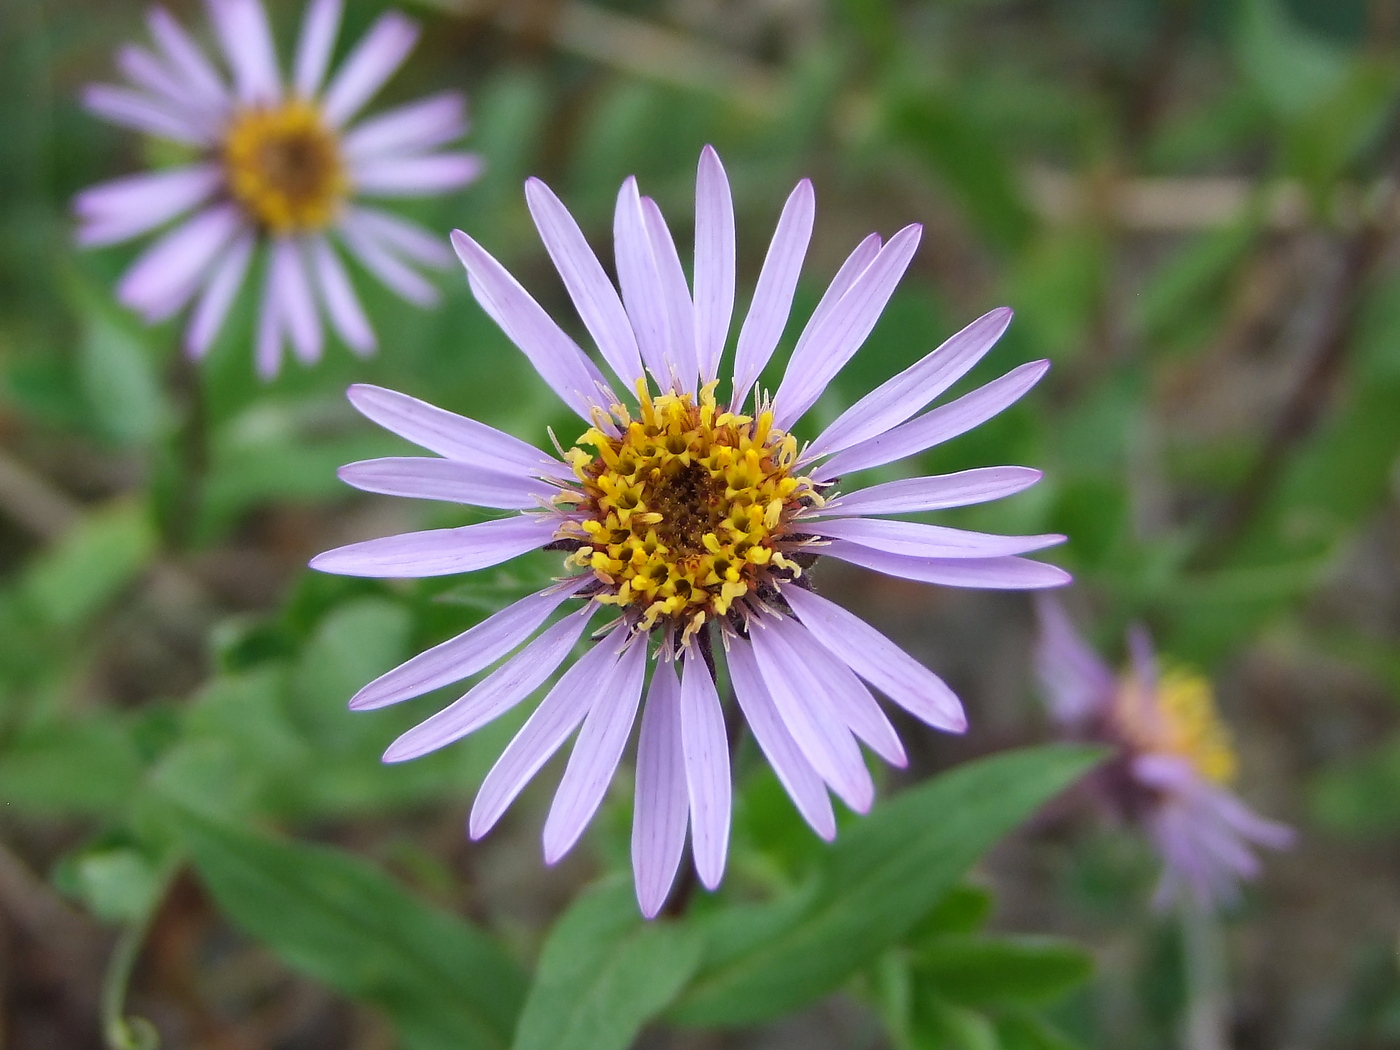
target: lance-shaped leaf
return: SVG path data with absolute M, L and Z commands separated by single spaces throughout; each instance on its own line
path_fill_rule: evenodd
M 181 809 L 175 810 L 180 838 L 221 910 L 290 965 L 355 999 L 379 1007 L 391 1018 L 405 1047 L 415 1050 L 504 1050 L 509 1046 L 526 982 L 517 964 L 487 936 L 458 917 L 420 901 L 372 866 L 346 853 L 322 846 L 275 839 L 260 832 Z
M 845 832 L 829 853 L 814 894 L 798 909 L 784 902 L 724 909 L 707 922 L 707 949 L 700 973 L 669 1015 L 679 1023 L 694 1025 L 739 1025 L 757 1023 L 786 1013 L 832 991 L 906 934 L 990 846 L 1102 758 L 1100 749 L 1054 746 L 1017 751 L 970 763 L 893 798 Z

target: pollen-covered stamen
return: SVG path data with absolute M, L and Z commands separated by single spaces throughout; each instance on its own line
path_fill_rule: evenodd
M 223 158 L 228 184 L 234 197 L 264 226 L 277 233 L 316 230 L 328 225 L 349 188 L 338 137 L 325 123 L 317 109 L 303 100 L 294 100 L 276 107 L 248 109 L 234 116 L 224 137 Z
M 1203 676 L 1180 668 L 1168 667 L 1160 674 L 1154 697 L 1148 700 L 1142 696 L 1141 687 L 1134 679 L 1125 682 L 1112 714 L 1118 728 L 1132 745 L 1146 751 L 1171 753 L 1189 761 L 1203 777 L 1223 785 L 1233 781 L 1237 771 L 1237 757 L 1232 746 L 1228 729 L 1219 716 L 1210 682 Z
M 585 495 L 556 537 L 581 539 L 583 545 L 569 557 L 572 565 L 591 570 L 609 591 L 594 600 L 639 610 L 641 630 L 664 622 L 691 633 L 707 620 L 725 615 L 741 600 L 776 578 L 797 576 L 802 569 L 789 557 L 800 542 L 793 539 L 792 518 L 819 498 L 812 481 L 791 474 L 798 452 L 793 437 L 772 427 L 771 413 L 762 410 L 756 418 L 734 414 L 716 405 L 713 382 L 698 395 L 667 393 L 652 399 L 639 383 L 639 410 L 635 418 L 620 405 L 613 408 L 618 437 L 596 427 L 586 432 L 567 456 Z M 577 502 L 571 494 L 560 501 Z

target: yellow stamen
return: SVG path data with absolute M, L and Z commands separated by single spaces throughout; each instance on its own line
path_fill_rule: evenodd
M 318 230 L 329 224 L 349 188 L 337 135 L 325 124 L 318 110 L 305 101 L 293 100 L 276 107 L 245 110 L 234 117 L 224 138 L 223 157 L 229 187 L 234 197 L 263 225 L 277 233 Z
M 779 572 L 795 577 L 801 570 L 778 549 L 795 515 L 818 498 L 811 480 L 791 475 L 797 454 L 795 438 L 773 427 L 769 413 L 757 420 L 725 411 L 716 404 L 713 383 L 699 393 L 652 395 L 642 386 L 635 416 L 614 405 L 618 437 L 610 437 L 605 426 L 594 426 L 577 443 L 592 449 L 592 455 L 576 447 L 565 454 L 585 496 L 577 508 L 589 515 L 580 525 L 561 526 L 559 538 L 579 538 L 580 527 L 588 545 L 572 554 L 570 564 L 592 572 L 614 592 L 596 597 L 597 601 L 637 609 L 643 630 L 667 621 L 688 637 L 710 619 L 724 616 L 741 600 Z
M 1115 712 L 1119 726 L 1132 743 L 1146 750 L 1175 754 L 1190 761 L 1201 775 L 1219 784 L 1228 784 L 1235 778 L 1238 763 L 1228 730 L 1219 715 L 1210 682 L 1203 676 L 1181 668 L 1168 666 L 1160 674 L 1154 699 L 1145 700 L 1137 683 L 1129 680 L 1121 690 Z

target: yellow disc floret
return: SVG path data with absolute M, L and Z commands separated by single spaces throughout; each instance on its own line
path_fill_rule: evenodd
M 274 232 L 281 233 L 318 230 L 329 224 L 349 187 L 338 139 L 315 107 L 299 99 L 275 107 L 249 109 L 234 116 L 223 141 L 223 160 L 231 193 L 255 219 Z
M 1155 702 L 1150 706 L 1144 705 L 1136 683 L 1130 682 L 1121 690 L 1116 712 L 1119 724 L 1131 742 L 1146 750 L 1172 753 L 1190 761 L 1201 775 L 1219 784 L 1229 784 L 1237 773 L 1237 758 L 1231 743 L 1229 732 L 1219 715 L 1210 682 L 1203 676 L 1181 668 L 1169 666 L 1162 671 L 1157 684 Z
M 698 395 L 669 393 L 651 398 L 639 382 L 639 418 L 634 418 L 620 405 L 611 410 L 617 424 L 601 417 L 567 455 L 585 497 L 575 510 L 577 518 L 562 526 L 558 538 L 582 543 L 569 559 L 576 567 L 590 570 L 607 589 L 594 600 L 640 611 L 642 630 L 666 621 L 693 633 L 708 619 L 725 616 L 737 602 L 759 589 L 775 575 L 797 576 L 801 569 L 791 558 L 790 521 L 799 510 L 821 500 L 810 480 L 792 474 L 797 455 L 795 438 L 773 427 L 771 412 L 762 409 L 756 417 L 738 415 L 716 405 L 713 382 Z M 575 495 L 560 500 L 578 502 Z

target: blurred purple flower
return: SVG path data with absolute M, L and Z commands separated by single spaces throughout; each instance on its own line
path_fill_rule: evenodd
M 620 295 L 562 202 L 538 179 L 525 186 L 529 210 L 585 326 L 632 401 L 624 403 L 591 360 L 494 258 L 460 230 L 451 236 L 477 299 L 555 391 L 590 427 L 561 461 L 497 430 L 386 389 L 355 385 L 348 396 L 365 416 L 444 458 L 393 458 L 350 464 L 340 476 L 362 490 L 518 511 L 514 516 L 461 527 L 370 540 L 321 554 L 311 564 L 322 571 L 374 577 L 422 577 L 472 571 L 545 546 L 567 552 L 564 578 L 380 677 L 351 699 L 356 710 L 396 703 L 476 674 L 525 645 L 462 697 L 391 744 L 386 761 L 411 759 L 457 740 L 527 698 L 563 664 L 600 609 L 617 614 L 590 636 L 596 643 L 558 679 L 485 779 L 470 816 L 470 835 L 484 836 L 535 772 L 582 725 L 544 829 L 544 860 L 553 864 L 576 843 L 605 794 L 636 719 L 649 663 L 655 665 L 641 715 L 632 847 L 638 899 L 647 917 L 662 908 L 684 850 L 688 824 L 700 882 L 715 888 L 725 868 L 731 808 L 729 742 L 715 674 L 722 656 L 739 709 L 800 813 L 823 839 L 837 832 L 828 787 L 856 812 L 868 810 L 875 790 L 857 740 L 891 763 L 904 765 L 904 750 L 866 683 L 933 727 L 958 733 L 967 725 L 960 703 L 943 682 L 867 624 L 811 590 L 807 569 L 821 553 L 906 579 L 966 587 L 1016 589 L 1059 586 L 1069 580 L 1061 569 L 1017 556 L 1058 543 L 1064 537 L 991 535 L 882 517 L 980 503 L 1026 489 L 1041 476 L 1030 468 L 998 467 L 890 482 L 838 495 L 837 476 L 897 461 L 965 432 L 1015 402 L 1045 373 L 1047 362 L 1031 363 L 928 413 L 915 415 L 972 368 L 1006 330 L 1012 312 L 995 309 L 858 402 L 801 450 L 789 431 L 866 339 L 915 252 L 919 227 L 862 241 L 836 275 L 805 328 L 775 395 L 755 394 L 752 415 L 739 414 L 784 330 L 814 219 L 813 190 L 804 179 L 787 200 L 737 341 L 729 402 L 714 395 L 735 301 L 735 229 L 729 183 L 716 152 L 706 147 L 698 171 L 693 288 L 660 211 L 629 177 L 618 196 L 614 230 Z M 523 644 L 570 598 L 583 605 Z
M 345 344 L 362 356 L 375 350 L 376 338 L 339 254 L 344 248 L 387 287 L 412 303 L 432 304 L 437 292 L 415 267 L 446 268 L 451 256 L 437 238 L 419 226 L 356 199 L 430 196 L 460 187 L 476 177 L 481 163 L 473 154 L 436 151 L 466 133 L 465 104 L 460 93 L 446 92 L 352 124 L 361 109 L 399 67 L 417 39 L 417 24 L 392 11 L 375 23 L 328 80 L 326 75 L 342 12 L 342 0 L 312 0 L 305 14 L 290 82 L 283 81 L 261 0 L 207 0 L 223 58 L 234 76 L 232 86 L 181 26 L 160 6 L 148 12 L 155 50 L 129 43 L 118 50 L 118 65 L 132 86 L 91 85 L 83 96 L 88 109 L 107 120 L 170 141 L 190 155 L 188 164 L 116 180 L 87 189 L 75 199 L 80 244 L 94 246 L 123 242 L 180 219 L 142 254 L 117 285 L 119 299 L 152 323 L 167 319 L 194 301 L 184 347 L 196 359 L 207 353 L 262 246 L 266 246 L 255 357 L 259 374 L 270 379 L 280 367 L 284 338 L 307 364 L 318 361 L 323 347 L 322 311 Z
M 1120 816 L 1143 827 L 1165 864 L 1155 901 L 1161 908 L 1187 897 L 1198 906 L 1216 908 L 1237 898 L 1239 881 L 1257 878 L 1261 867 L 1252 847 L 1287 848 L 1294 838 L 1291 828 L 1258 816 L 1227 788 L 1236 775 L 1237 759 L 1216 709 L 1210 684 L 1204 677 L 1176 667 L 1160 668 L 1146 633 L 1138 628 L 1129 635 L 1130 669 L 1119 679 L 1076 632 L 1059 601 L 1043 595 L 1036 600 L 1041 628 L 1036 663 L 1053 719 L 1067 736 L 1110 743 L 1120 750 L 1120 760 L 1105 768 L 1099 779 L 1105 798 Z

